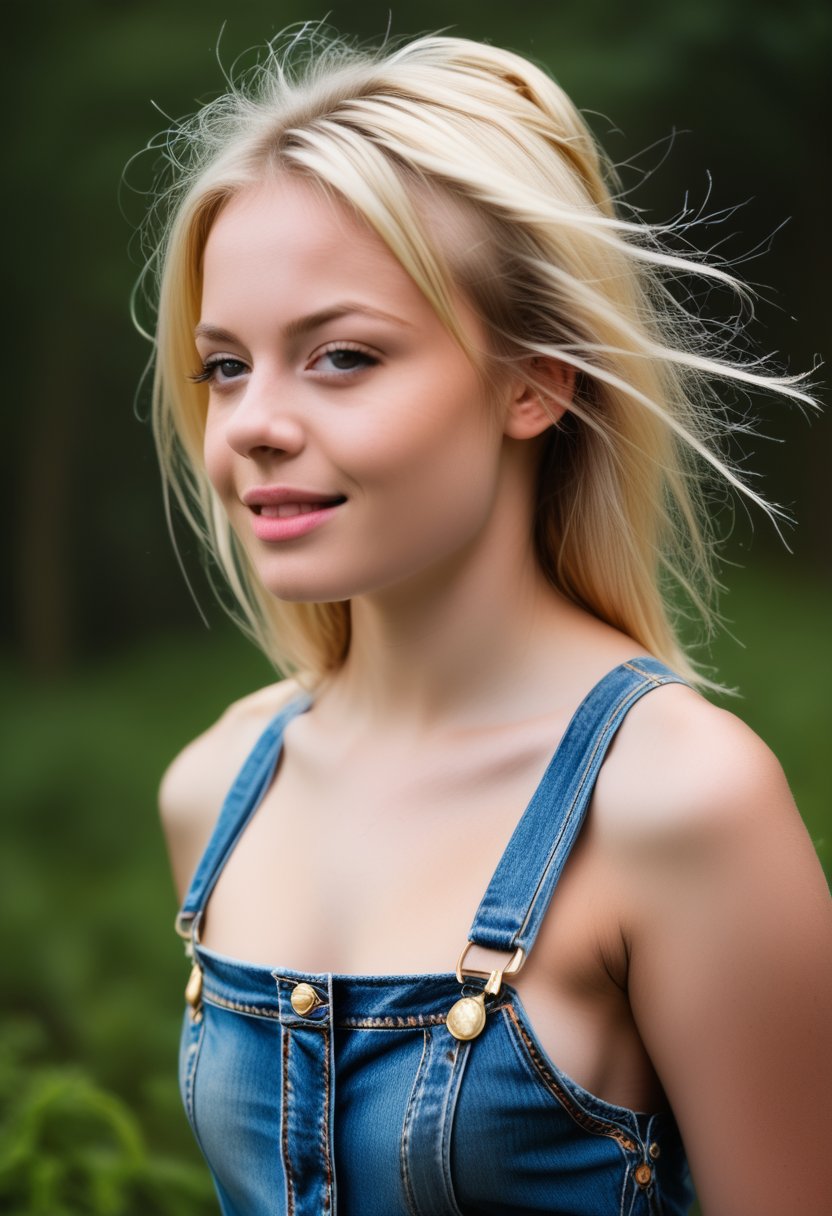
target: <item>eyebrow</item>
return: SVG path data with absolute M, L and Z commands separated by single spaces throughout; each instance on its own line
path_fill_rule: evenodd
M 359 303 L 347 301 L 296 319 L 287 323 L 283 332 L 288 339 L 301 336 L 330 322 L 352 314 L 366 315 L 379 318 L 403 326 L 410 326 L 410 322 L 391 314 Z M 203 337 L 214 341 L 235 343 L 239 341 L 233 334 L 226 330 L 207 323 L 201 323 L 196 326 L 194 333 L 195 338 Z

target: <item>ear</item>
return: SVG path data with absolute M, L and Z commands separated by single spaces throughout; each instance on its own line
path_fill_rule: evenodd
M 574 394 L 575 368 L 559 360 L 540 356 L 529 360 L 526 368 L 528 376 L 514 376 L 509 387 L 510 393 L 504 423 L 504 433 L 511 438 L 522 439 L 534 438 L 558 422 L 571 403 Z

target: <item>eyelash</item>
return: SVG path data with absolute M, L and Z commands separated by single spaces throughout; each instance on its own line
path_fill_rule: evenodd
M 315 356 L 314 363 L 325 356 L 345 352 L 361 356 L 366 361 L 363 365 L 353 368 L 343 369 L 339 372 L 328 373 L 338 379 L 344 379 L 369 367 L 376 366 L 380 360 L 361 346 L 347 342 L 336 342 L 326 347 Z M 238 367 L 245 367 L 243 361 L 227 357 L 214 357 L 204 361 L 201 371 L 187 377 L 194 383 L 210 383 L 215 381 L 217 369 L 229 364 Z M 230 376 L 223 383 L 235 380 L 240 376 Z
M 188 376 L 189 380 L 194 383 L 204 383 L 214 381 L 216 371 L 224 364 L 231 364 L 242 367 L 245 365 L 241 361 L 225 357 L 223 357 L 206 360 L 203 364 L 200 372 Z M 230 379 L 234 379 L 238 377 L 230 377 Z
M 345 377 L 353 373 L 357 373 L 367 367 L 377 366 L 379 359 L 358 343 L 343 342 L 334 342 L 324 347 L 316 356 L 314 362 L 327 355 L 345 352 L 360 355 L 365 361 L 364 365 L 355 368 L 342 370 L 341 376 Z

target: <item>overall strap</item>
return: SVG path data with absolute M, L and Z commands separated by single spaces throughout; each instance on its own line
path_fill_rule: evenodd
M 242 832 L 259 805 L 272 780 L 281 751 L 283 734 L 286 726 L 293 717 L 309 708 L 312 702 L 312 695 L 304 692 L 287 703 L 269 723 L 250 753 L 225 799 L 211 837 L 194 874 L 187 894 L 176 920 L 176 931 L 185 939 L 189 939 L 192 922 L 203 908 L 224 865 Z
M 596 779 L 610 743 L 629 709 L 644 694 L 665 684 L 686 682 L 653 657 L 640 657 L 620 665 L 603 678 L 584 699 L 573 716 L 540 783 L 512 835 L 477 910 L 468 938 L 480 946 L 510 951 L 531 949 L 554 891 L 587 812 Z

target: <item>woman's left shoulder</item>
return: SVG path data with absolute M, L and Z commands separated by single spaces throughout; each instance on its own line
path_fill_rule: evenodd
M 803 830 L 781 763 L 768 745 L 737 715 L 714 704 L 688 685 L 668 684 L 651 691 L 631 707 L 612 745 L 596 785 L 595 810 L 620 844 L 622 834 L 641 844 L 650 839 L 688 844 L 694 839 L 727 838 L 753 824 L 756 830 L 790 823 Z

